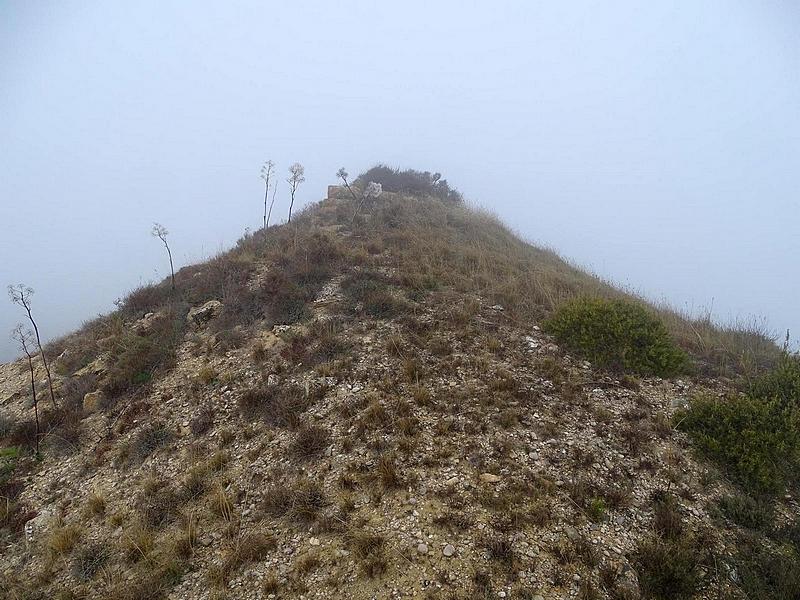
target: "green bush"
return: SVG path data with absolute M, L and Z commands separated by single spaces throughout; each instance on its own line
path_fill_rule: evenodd
M 757 398 L 768 399 L 778 399 L 786 406 L 800 407 L 800 358 L 796 355 L 784 355 L 776 367 L 751 382 L 748 388 L 748 394 Z
M 579 298 L 563 304 L 545 324 L 546 330 L 551 333 L 570 350 L 584 357 L 601 368 L 647 375 L 670 376 L 681 372 L 687 365 L 687 355 L 675 345 L 662 322 L 640 305 L 629 301 L 594 298 Z
M 699 396 L 693 399 L 688 410 L 677 417 L 679 428 L 690 435 L 701 452 L 718 463 L 730 477 L 751 493 L 761 494 L 778 493 L 787 485 L 796 483 L 800 460 L 800 409 L 788 406 L 778 398 L 771 400 L 742 396 L 721 399 L 708 396 Z

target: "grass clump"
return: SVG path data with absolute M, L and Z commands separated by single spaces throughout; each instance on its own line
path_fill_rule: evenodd
M 653 539 L 640 544 L 635 559 L 639 569 L 639 582 L 645 597 L 667 600 L 690 598 L 694 595 L 699 579 L 698 549 L 686 540 L 671 540 Z
M 282 386 L 262 384 L 246 390 L 238 400 L 239 407 L 242 413 L 249 418 L 261 417 L 267 424 L 282 427 L 298 427 L 301 422 L 300 417 L 311 405 L 316 397 L 312 395 L 307 395 L 303 389 L 298 386 Z
M 310 460 L 323 454 L 330 444 L 330 432 L 322 426 L 305 424 L 300 426 L 294 439 L 291 446 L 291 452 L 301 460 Z
M 320 512 L 328 503 L 323 490 L 319 484 L 307 478 L 299 478 L 295 480 L 270 486 L 264 493 L 263 508 L 266 513 L 274 517 L 284 517 L 292 521 L 302 523 L 312 523 L 317 520 Z
M 163 423 L 157 422 L 145 426 L 134 438 L 131 443 L 130 452 L 131 458 L 136 460 L 142 462 L 156 450 L 167 445 L 172 438 L 172 432 Z
M 703 566 L 709 564 L 711 541 L 702 535 L 689 532 L 678 509 L 677 499 L 667 492 L 657 491 L 653 495 L 654 515 L 654 534 L 640 543 L 632 558 L 636 566 L 643 597 L 662 600 L 687 599 L 693 597 L 699 585 Z
M 73 558 L 72 565 L 72 572 L 75 577 L 82 581 L 90 581 L 100 571 L 109 559 L 109 552 L 107 547 L 103 543 L 95 542 L 87 545 L 79 549 Z
M 225 584 L 235 572 L 243 566 L 262 560 L 277 547 L 277 542 L 273 536 L 259 532 L 249 532 L 238 537 L 232 547 L 225 552 L 221 565 L 211 569 L 210 576 L 215 583 Z
M 68 555 L 76 545 L 82 536 L 82 531 L 76 524 L 69 524 L 55 527 L 48 537 L 46 546 L 51 556 L 57 556 Z
M 615 371 L 636 373 L 643 375 L 671 376 L 683 371 L 687 365 L 687 356 L 671 339 L 663 323 L 642 306 L 632 301 L 612 300 L 597 298 L 579 298 L 561 305 L 546 323 L 547 330 L 569 349 L 579 354 L 599 367 Z
M 361 570 L 367 577 L 374 578 L 384 573 L 388 568 L 388 561 L 386 555 L 386 540 L 382 535 L 366 531 L 353 531 L 347 537 L 348 545 L 356 558 L 360 562 Z

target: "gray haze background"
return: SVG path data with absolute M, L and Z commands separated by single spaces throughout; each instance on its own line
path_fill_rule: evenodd
M 527 238 L 553 247 L 578 263 L 655 299 L 693 310 L 710 305 L 719 320 L 763 316 L 774 329 L 799 331 L 800 257 L 800 5 L 793 1 L 615 2 L 212 2 L 34 2 L 5 0 L 0 11 L 0 284 L 22 281 L 36 288 L 35 308 L 47 337 L 60 335 L 113 306 L 113 300 L 138 284 L 158 280 L 169 272 L 161 246 L 148 234 L 153 220 L 168 226 L 178 266 L 211 256 L 260 224 L 262 184 L 257 175 L 262 161 L 274 158 L 282 175 L 296 159 L 306 165 L 307 180 L 298 194 L 302 204 L 322 198 L 339 165 L 356 173 L 378 162 L 441 171 L 466 197 L 495 211 Z M 23 315 L 9 303 L 0 299 L 0 359 L 16 354 L 5 334 Z M 277 210 L 285 218 L 286 184 L 278 193 Z

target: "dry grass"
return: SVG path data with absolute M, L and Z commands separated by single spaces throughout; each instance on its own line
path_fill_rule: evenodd
M 295 456 L 302 460 L 310 460 L 320 456 L 328 447 L 330 443 L 330 432 L 322 426 L 303 424 L 298 429 L 290 449 Z
M 368 577 L 373 578 L 383 574 L 388 568 L 388 561 L 386 555 L 386 541 L 384 537 L 379 534 L 368 531 L 350 531 L 347 536 L 347 540 L 348 546 L 356 559 L 359 561 L 362 572 Z
M 513 564 L 515 559 L 515 555 L 512 544 L 509 540 L 502 536 L 498 535 L 491 535 L 485 537 L 479 541 L 479 545 L 485 549 L 489 559 L 495 561 L 503 563 L 510 568 Z
M 155 537 L 152 531 L 148 528 L 136 522 L 133 526 L 123 532 L 122 545 L 122 552 L 123 556 L 128 562 L 135 563 L 147 557 L 153 551 L 155 544 Z
M 213 513 L 229 523 L 233 521 L 234 517 L 234 505 L 230 495 L 221 485 L 217 485 L 211 499 L 211 508 Z
M 284 517 L 292 521 L 303 523 L 310 523 L 316 521 L 321 511 L 327 504 L 327 500 L 320 485 L 307 478 L 299 478 L 268 487 L 265 491 L 262 507 L 267 514 L 276 517 Z
M 76 579 L 83 581 L 90 581 L 99 572 L 110 558 L 108 546 L 101 542 L 94 542 L 84 546 L 76 551 L 73 557 L 72 564 L 72 572 Z
M 248 418 L 259 417 L 269 424 L 281 427 L 296 427 L 300 424 L 302 415 L 311 405 L 315 401 L 315 396 L 308 394 L 298 386 L 289 386 L 283 387 L 265 384 L 250 389 L 244 392 L 239 399 L 239 408 Z
M 81 528 L 74 524 L 68 524 L 55 527 L 49 535 L 47 541 L 47 550 L 54 556 L 59 556 L 68 555 L 73 549 L 81 538 L 82 534 Z
M 390 455 L 382 455 L 378 461 L 376 468 L 377 477 L 383 488 L 388 490 L 392 489 L 396 489 L 403 486 L 403 480 L 399 472 L 395 458 Z
M 86 514 L 93 516 L 101 516 L 105 514 L 106 510 L 106 501 L 103 495 L 93 490 L 89 495 L 86 502 Z
M 242 566 L 262 560 L 277 547 L 277 542 L 273 536 L 260 532 L 248 532 L 237 537 L 233 544 L 224 554 L 221 564 L 209 570 L 209 576 L 214 584 L 226 584 L 228 580 Z

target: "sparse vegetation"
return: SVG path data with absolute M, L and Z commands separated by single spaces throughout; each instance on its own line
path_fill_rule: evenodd
M 365 203 L 364 184 L 380 182 L 380 172 L 353 183 L 353 191 L 291 215 L 291 227 L 275 226 L 247 234 L 232 251 L 174 273 L 174 280 L 137 288 L 114 311 L 45 350 L 57 373 L 59 409 L 40 413 L 44 464 L 31 455 L 37 429 L 30 413 L 16 412 L 26 390 L 8 400 L 13 410 L 0 423 L 0 470 L 0 517 L 9 548 L 16 553 L 25 523 L 37 514 L 21 497 L 47 498 L 64 516 L 45 537 L 46 573 L 31 572 L 39 562 L 35 545 L 20 565 L 38 592 L 57 598 L 63 589 L 43 582 L 46 576 L 69 582 L 71 596 L 145 600 L 163 599 L 187 572 L 187 590 L 213 583 L 209 598 L 226 598 L 254 574 L 244 568 L 253 562 L 263 593 L 301 596 L 314 584 L 334 595 L 390 589 L 396 575 L 428 577 L 427 597 L 461 598 L 548 595 L 551 586 L 581 598 L 615 597 L 630 598 L 624 572 L 612 569 L 601 545 L 623 528 L 639 546 L 629 555 L 646 598 L 689 597 L 707 584 L 740 587 L 753 598 L 796 598 L 797 532 L 786 506 L 763 497 L 759 487 L 779 474 L 789 486 L 800 368 L 790 361 L 760 378 L 751 374 L 779 356 L 764 336 L 694 321 L 634 298 L 520 240 L 493 217 L 465 206 L 456 192 L 434 175 L 392 171 L 380 196 Z M 685 372 L 687 351 L 692 357 L 693 388 L 723 389 L 724 379 L 705 386 L 703 374 L 745 372 L 745 409 L 720 398 L 670 419 L 672 399 L 688 389 L 683 382 L 650 380 Z M 534 326 L 549 317 L 601 358 L 573 349 L 611 372 L 598 373 L 563 357 Z M 748 494 L 708 485 L 672 427 L 686 431 Z M 55 470 L 70 486 L 48 473 L 62 446 L 80 452 L 76 471 Z M 719 539 L 705 536 L 695 516 L 715 507 L 713 527 L 728 529 Z M 417 513 L 422 534 L 396 534 L 395 518 Z M 119 468 L 141 488 L 130 490 L 104 480 L 109 469 Z M 187 311 L 218 299 L 213 318 L 187 321 Z M 660 482 L 671 491 L 652 496 L 652 522 L 640 502 Z M 99 407 L 82 409 L 84 394 L 99 391 Z M 355 587 L 348 578 L 353 563 L 364 577 Z M 26 482 L 35 482 L 36 496 L 21 494 Z M 441 556 L 446 541 L 458 548 L 452 556 Z M 402 197 L 393 186 L 420 194 Z M 726 546 L 713 563 L 715 545 Z M 729 537 L 745 540 L 733 549 Z M 535 590 L 530 574 L 545 586 Z
M 130 451 L 129 455 L 131 459 L 141 462 L 156 450 L 166 445 L 172 437 L 172 433 L 165 424 L 158 422 L 147 424 L 147 425 L 136 434 L 131 443 Z
M 94 578 L 100 569 L 105 565 L 109 558 L 109 549 L 102 543 L 98 542 L 94 542 L 80 548 L 75 554 L 72 561 L 72 572 L 76 579 L 83 581 L 88 581 Z
M 152 380 L 157 369 L 169 366 L 174 360 L 176 347 L 182 338 L 185 325 L 185 307 L 181 305 L 170 305 L 160 314 L 156 314 L 144 329 L 138 331 L 124 330 L 112 338 L 108 360 L 108 370 L 103 382 L 103 390 L 109 398 L 116 398 L 131 390 L 148 383 Z
M 664 600 L 690 598 L 694 596 L 700 581 L 702 567 L 709 562 L 714 545 L 701 534 L 694 533 L 688 530 L 680 514 L 675 497 L 667 492 L 658 492 L 653 496 L 654 514 L 654 536 L 641 542 L 633 558 L 638 570 L 641 589 L 645 596 Z
M 296 386 L 279 387 L 274 385 L 265 384 L 246 390 L 239 400 L 239 406 L 243 413 L 250 417 L 260 417 L 268 424 L 281 427 L 296 427 L 300 424 L 302 415 L 314 401 L 314 395 L 306 395 L 304 390 Z

